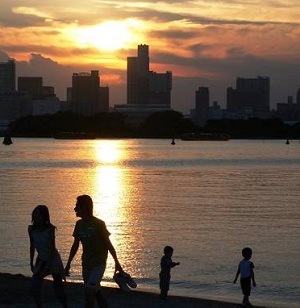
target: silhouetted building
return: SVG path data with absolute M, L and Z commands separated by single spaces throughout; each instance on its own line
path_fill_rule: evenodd
M 221 108 L 217 101 L 214 101 L 212 106 L 209 107 L 208 116 L 208 120 L 216 120 L 225 119 L 227 116 L 227 112 L 226 110 Z
M 21 91 L 26 92 L 30 94 L 33 100 L 38 100 L 45 99 L 51 97 L 55 97 L 56 95 L 55 94 L 54 87 L 50 86 L 43 86 L 43 78 L 41 77 L 18 77 L 18 90 Z
M 300 88 L 299 88 L 296 95 L 296 103 L 299 107 L 300 105 Z
M 231 87 L 227 89 L 227 110 L 230 112 L 240 112 L 248 116 L 254 116 L 263 117 L 263 115 L 269 113 L 270 109 L 270 77 L 244 78 L 238 77 L 236 80 L 236 90 Z
M 149 84 L 149 49 L 148 45 L 138 45 L 137 57 L 128 57 L 127 60 L 127 104 L 148 104 Z
M 300 104 L 294 104 L 293 102 L 293 98 L 292 96 L 288 96 L 288 102 L 286 103 L 277 103 L 276 112 L 276 116 L 280 118 L 281 120 L 286 121 L 300 121 Z
M 32 101 L 32 116 L 44 114 L 53 114 L 60 111 L 60 100 L 56 97 L 54 87 L 50 86 L 43 86 L 43 77 L 18 77 L 18 90 L 28 94 Z
M 127 57 L 127 104 L 139 105 L 158 104 L 169 106 L 171 105 L 172 74 L 169 70 L 165 73 L 157 73 L 149 70 L 149 45 L 138 45 L 137 57 Z
M 0 62 L 0 92 L 7 91 L 15 91 L 16 89 L 16 72 L 15 61 L 12 59 L 11 59 L 6 62 Z
M 2 130 L 6 129 L 8 127 L 9 123 L 18 119 L 25 116 L 32 115 L 32 101 L 28 93 L 24 92 L 14 91 L 4 91 L 0 93 L 0 125 L 3 129 Z
M 68 100 L 71 100 L 71 110 L 76 113 L 86 116 L 90 116 L 100 112 L 108 112 L 109 106 L 109 87 L 100 87 L 100 79 L 98 70 L 92 70 L 91 73 L 74 73 L 72 77 L 72 88 L 67 90 L 68 92 L 67 94 Z
M 169 71 L 165 72 L 167 73 L 162 73 L 150 72 L 149 87 L 149 103 L 152 104 L 160 104 L 168 106 L 171 106 L 171 100 L 172 78 L 172 73 Z
M 138 45 L 137 57 L 127 57 L 127 104 L 117 104 L 113 107 L 115 111 L 123 113 L 127 115 L 127 122 L 128 122 L 134 125 L 138 125 L 150 115 L 156 112 L 169 111 L 171 110 L 171 104 L 172 74 L 169 70 L 165 73 L 158 73 L 153 71 L 149 71 L 149 45 Z
M 209 88 L 207 87 L 199 87 L 197 91 L 196 90 L 195 104 L 196 108 L 197 122 L 199 126 L 204 126 L 207 120 L 208 113 L 209 109 L 209 104 L 210 100 L 209 95 Z

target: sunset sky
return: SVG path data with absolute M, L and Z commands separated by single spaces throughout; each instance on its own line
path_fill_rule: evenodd
M 150 69 L 158 72 L 173 71 L 172 109 L 187 113 L 195 105 L 195 92 L 199 86 L 210 86 L 211 102 L 217 100 L 222 107 L 226 107 L 226 89 L 230 86 L 235 87 L 236 77 L 252 78 L 259 76 L 269 76 L 271 80 L 271 93 L 272 107 L 279 102 L 287 102 L 288 95 L 295 96 L 300 84 L 300 0 L 216 0 L 188 1 L 168 0 L 164 1 L 56 0 L 0 0 L 0 62 L 13 57 L 17 62 L 17 76 L 44 76 L 44 85 L 54 86 L 57 94 L 61 99 L 66 99 L 66 87 L 71 86 L 72 73 L 100 70 L 101 85 L 108 85 L 110 89 L 110 106 L 119 103 L 126 103 L 126 61 L 128 56 L 136 56 L 138 44 L 146 44 L 150 46 Z

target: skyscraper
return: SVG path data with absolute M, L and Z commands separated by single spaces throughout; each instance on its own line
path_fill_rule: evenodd
M 149 47 L 146 45 L 138 45 L 137 57 L 128 57 L 127 60 L 127 104 L 148 104 L 149 84 Z
M 16 74 L 15 61 L 12 59 L 5 62 L 0 62 L 0 91 L 4 92 L 5 91 L 15 91 L 16 89 Z
M 172 73 L 168 71 L 165 73 L 157 73 L 149 70 L 149 45 L 138 45 L 137 57 L 127 57 L 127 104 L 140 105 L 147 105 L 154 104 L 170 106 L 171 102 Z
M 210 98 L 209 97 L 209 88 L 207 87 L 199 87 L 197 91 L 196 90 L 195 105 L 196 109 L 195 107 L 197 125 L 202 126 L 204 126 L 206 122 L 208 117 L 209 107 Z
M 300 105 L 300 88 L 298 88 L 296 96 L 296 103 L 299 107 Z

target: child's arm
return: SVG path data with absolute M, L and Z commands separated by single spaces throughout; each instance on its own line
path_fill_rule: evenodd
M 180 265 L 180 262 L 173 262 L 173 266 L 171 267 L 174 267 Z
M 240 268 L 238 265 L 238 267 L 235 278 L 234 279 L 233 283 L 237 283 L 236 282 L 240 273 Z
M 251 261 L 251 266 L 250 270 L 252 283 L 253 287 L 256 287 L 256 283 L 254 273 L 254 265 Z

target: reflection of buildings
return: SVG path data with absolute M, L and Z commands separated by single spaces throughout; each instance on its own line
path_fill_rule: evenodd
M 109 87 L 100 87 L 100 79 L 98 70 L 94 70 L 90 73 L 74 73 L 72 77 L 72 88 L 68 88 L 68 102 L 70 102 L 72 112 L 86 116 L 90 116 L 100 112 L 108 112 L 109 106 Z
M 172 73 L 168 71 L 165 73 L 157 73 L 149 70 L 149 45 L 138 45 L 137 57 L 127 57 L 127 104 L 119 105 L 115 105 L 115 110 L 122 112 L 127 114 L 131 121 L 139 122 L 152 113 L 171 109 Z

